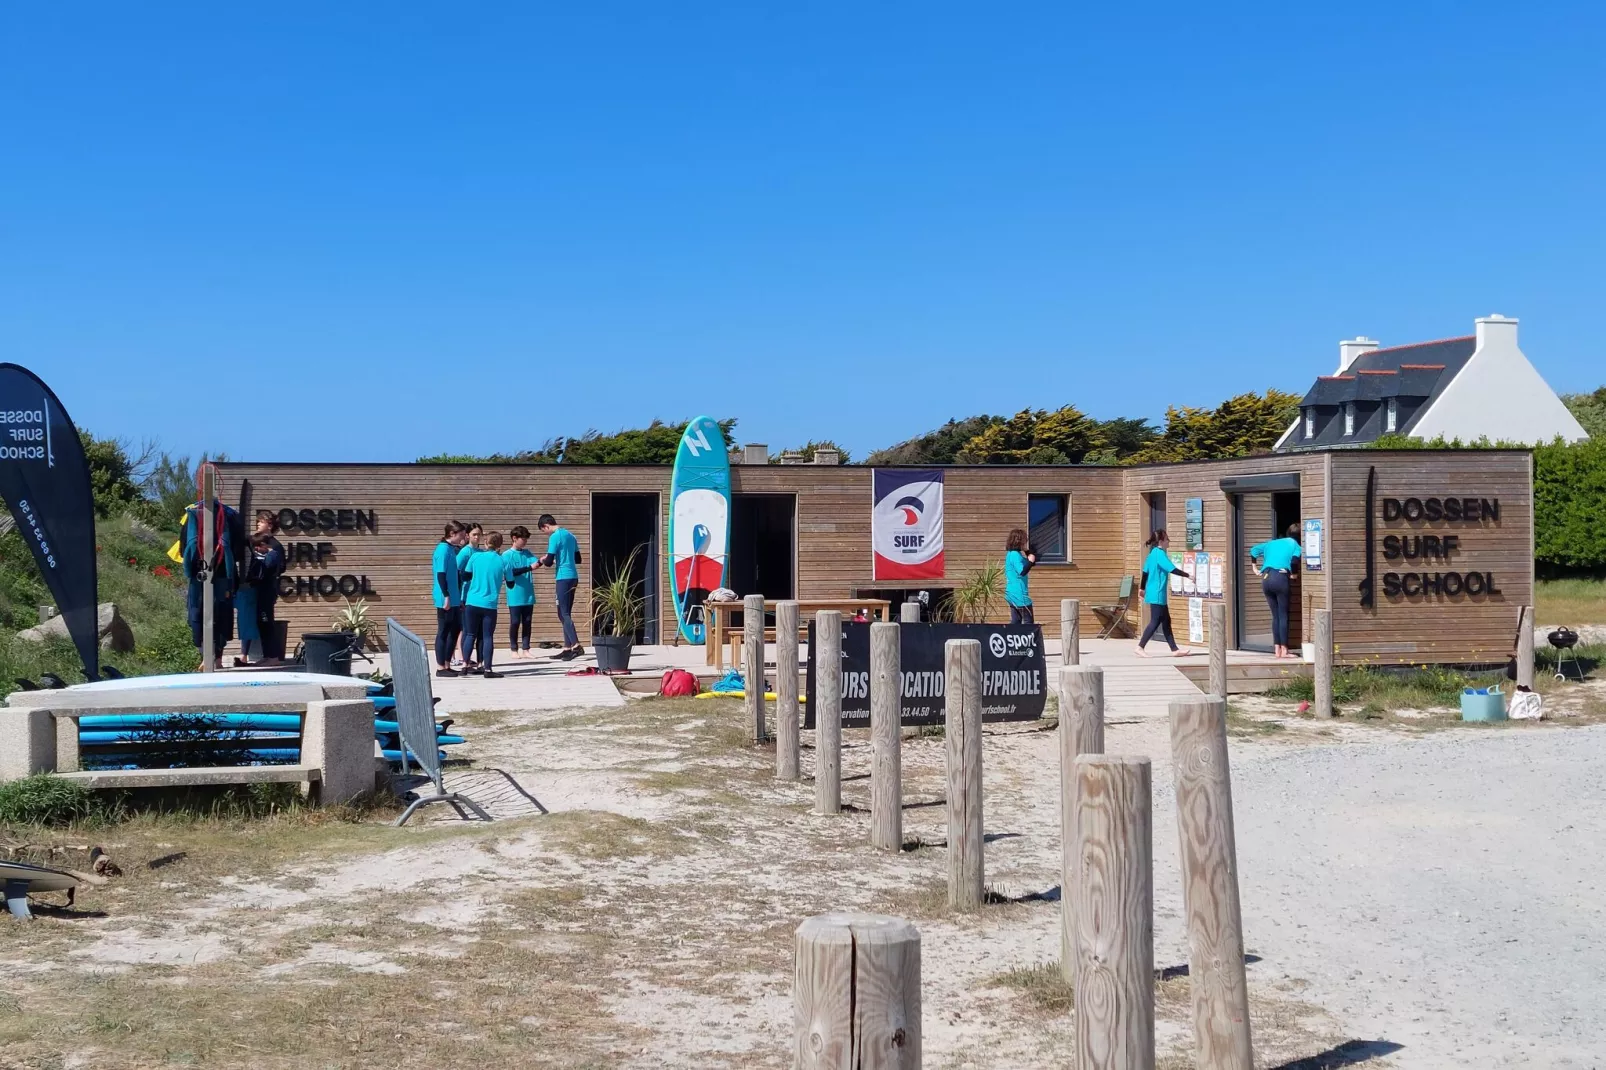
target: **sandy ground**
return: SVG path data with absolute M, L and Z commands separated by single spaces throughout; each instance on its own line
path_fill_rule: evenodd
M 905 740 L 906 851 L 892 856 L 867 847 L 868 747 L 862 733 L 848 734 L 845 797 L 859 808 L 831 818 L 811 814 L 812 783 L 774 783 L 771 750 L 744 746 L 737 702 L 639 700 L 618 708 L 463 715 L 476 765 L 507 770 L 552 813 L 465 829 L 436 807 L 422 828 L 371 830 L 339 849 L 225 873 L 141 865 L 140 847 L 125 852 L 126 877 L 80 902 L 106 916 L 43 921 L 0 947 L 0 967 L 17 974 L 0 1009 L 10 1066 L 390 1066 L 399 1050 L 444 1066 L 498 1065 L 511 1058 L 550 1067 L 789 1067 L 791 933 L 803 918 L 832 909 L 869 909 L 913 918 L 921 929 L 926 1067 L 1023 1069 L 1067 1063 L 1072 1021 L 1003 979 L 1057 959 L 1059 846 L 1057 735 L 1034 726 L 992 727 L 985 738 L 987 881 L 1000 900 L 975 917 L 950 916 L 943 901 L 942 738 Z M 1606 794 L 1595 771 L 1606 761 L 1606 727 L 1522 726 L 1429 733 L 1343 724 L 1232 739 L 1232 769 L 1258 1064 L 1267 1067 L 1593 1067 L 1606 1065 L 1605 986 Z M 1156 966 L 1186 962 L 1166 724 L 1148 720 L 1109 725 L 1108 751 L 1151 755 L 1155 765 Z M 1159 992 L 1161 1066 L 1190 1066 L 1185 981 L 1169 981 Z M 152 1020 L 143 1028 L 99 1026 L 69 996 L 84 980 Z M 293 1043 L 267 1050 L 283 1030 L 255 1036 L 249 1024 L 276 1021 L 290 1002 Z M 397 1021 L 354 1037 L 349 1015 L 380 1014 L 382 1003 Z M 320 1007 L 319 991 L 371 1001 L 353 1012 Z M 213 999 L 168 1007 L 186 989 L 206 989 Z

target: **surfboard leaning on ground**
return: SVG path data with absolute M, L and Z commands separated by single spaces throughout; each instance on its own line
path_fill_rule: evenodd
M 704 643 L 705 627 L 701 619 L 690 619 L 708 592 L 724 585 L 729 545 L 729 523 L 731 514 L 729 449 L 717 421 L 701 415 L 689 422 L 679 442 L 671 480 L 669 580 L 676 608 L 677 622 L 681 635 L 694 645 Z

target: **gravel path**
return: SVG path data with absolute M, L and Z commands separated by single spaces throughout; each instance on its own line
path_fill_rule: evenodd
M 1550 728 L 1448 733 L 1409 741 L 1380 734 L 1376 741 L 1327 746 L 1235 746 L 1233 776 L 1247 944 L 1266 960 L 1250 971 L 1308 980 L 1307 999 L 1328 1009 L 1357 1038 L 1403 1045 L 1390 1063 L 1410 1067 L 1606 1067 L 1606 903 L 1606 726 L 1568 730 Z M 1156 768 L 1157 795 L 1170 790 Z

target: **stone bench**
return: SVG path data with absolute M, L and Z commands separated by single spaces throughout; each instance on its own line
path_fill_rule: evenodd
M 323 805 L 345 803 L 373 789 L 376 774 L 373 703 L 364 697 L 327 698 L 318 685 L 271 685 L 251 689 L 215 688 L 73 692 L 64 690 L 24 692 L 13 695 L 11 705 L 0 711 L 0 782 L 43 772 L 58 774 L 96 788 L 186 787 L 273 782 L 299 783 Z M 234 765 L 82 771 L 78 719 L 85 716 L 147 714 L 239 714 L 289 712 L 301 715 L 298 763 L 283 765 Z

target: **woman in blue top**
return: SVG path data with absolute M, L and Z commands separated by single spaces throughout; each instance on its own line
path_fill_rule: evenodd
M 467 558 L 464 569 L 469 581 L 464 597 L 465 607 L 465 635 L 478 645 L 479 665 L 486 679 L 496 679 L 503 675 L 493 671 L 494 639 L 498 604 L 506 578 L 505 565 L 501 555 L 502 537 L 499 532 L 491 532 L 484 540 L 483 547 Z
M 479 522 L 464 523 L 464 540 L 460 542 L 456 557 L 460 587 L 466 591 L 468 579 L 465 569 L 469 559 L 483 547 L 483 529 Z M 461 627 L 461 671 L 466 674 L 478 670 L 478 666 L 471 660 L 475 635 L 467 626 L 466 619 Z M 466 605 L 463 611 L 466 618 Z
M 1016 528 L 1010 531 L 1007 538 L 1004 568 L 1006 580 L 1005 596 L 1010 608 L 1010 624 L 1034 624 L 1033 604 L 1029 594 L 1027 574 L 1036 562 L 1036 555 L 1030 550 L 1027 533 L 1024 529 Z
M 510 529 L 511 547 L 502 555 L 506 568 L 507 604 L 509 612 L 509 635 L 511 658 L 526 659 L 530 656 L 533 612 L 536 601 L 532 573 L 538 562 L 536 555 L 527 549 L 530 533 L 526 527 L 520 525 Z
M 544 566 L 554 568 L 556 610 L 563 629 L 565 648 L 553 657 L 562 660 L 570 660 L 584 653 L 572 619 L 572 611 L 579 580 L 578 566 L 580 555 L 575 537 L 566 529 L 559 526 L 552 514 L 542 514 L 538 519 L 538 531 L 548 536 L 547 550 L 539 562 Z
M 1143 565 L 1144 600 L 1149 610 L 1149 621 L 1140 639 L 1136 653 L 1141 657 L 1148 657 L 1144 647 L 1158 630 L 1175 656 L 1186 656 L 1189 652 L 1179 650 L 1174 638 L 1168 603 L 1169 578 L 1172 573 L 1188 576 L 1187 572 L 1176 567 L 1166 551 L 1169 541 L 1165 529 L 1156 529 L 1146 544 L 1151 547 Z
M 456 521 L 449 521 L 445 524 L 442 538 L 435 549 L 432 562 L 433 598 L 437 614 L 437 632 L 435 646 L 437 665 L 437 676 L 450 677 L 460 675 L 451 666 L 451 659 L 462 629 L 462 605 L 457 554 L 467 537 L 466 527 Z
M 1262 589 L 1271 611 L 1275 658 L 1290 657 L 1288 648 L 1290 577 L 1302 554 L 1302 548 L 1298 538 L 1301 526 L 1297 523 L 1289 526 L 1285 537 L 1256 544 L 1249 549 L 1251 564 L 1262 577 Z

